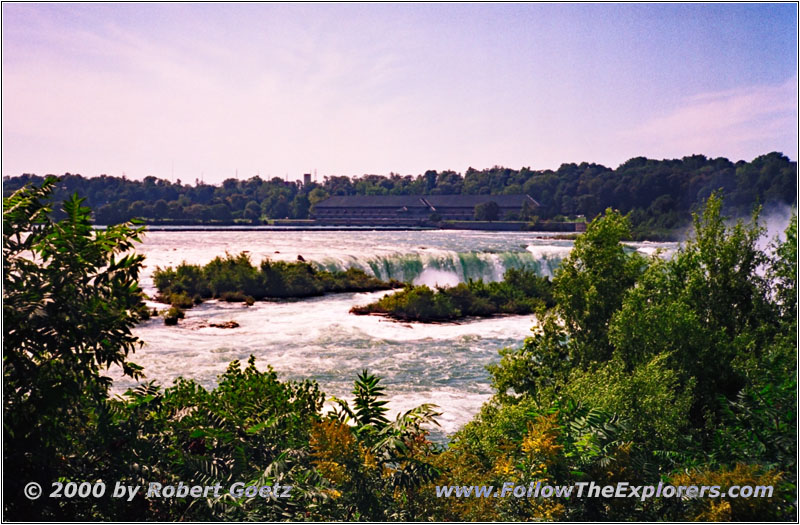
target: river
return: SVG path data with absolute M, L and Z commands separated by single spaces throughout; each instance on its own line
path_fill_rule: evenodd
M 390 416 L 423 403 L 435 403 L 441 408 L 440 427 L 432 432 L 434 439 L 443 439 L 472 418 L 492 392 L 485 365 L 499 361 L 498 349 L 521 344 L 536 322 L 533 316 L 511 316 L 443 324 L 398 323 L 381 317 L 349 315 L 351 306 L 369 303 L 387 292 L 335 294 L 296 301 L 258 302 L 253 307 L 210 300 L 186 312 L 186 318 L 176 327 L 167 327 L 159 317 L 140 324 L 134 332 L 145 344 L 131 359 L 143 367 L 147 378 L 169 386 L 178 375 L 194 379 L 211 389 L 217 378 L 234 358 L 243 361 L 254 354 L 259 370 L 271 365 L 283 380 L 314 378 L 328 396 L 349 398 L 354 378 L 364 367 L 381 377 L 389 399 Z M 422 231 L 222 231 L 148 231 L 137 251 L 147 257 L 140 281 L 146 293 L 155 295 L 151 276 L 156 266 L 173 266 L 183 261 L 204 264 L 217 255 L 247 251 L 256 263 L 267 257 L 277 260 L 296 260 L 299 255 L 321 268 L 333 270 L 355 266 L 383 279 L 394 278 L 432 285 L 448 285 L 469 279 L 500 280 L 506 268 L 530 268 L 550 277 L 571 248 L 573 242 L 534 232 Z M 660 247 L 673 249 L 670 243 L 631 243 L 632 247 L 648 254 Z M 136 384 L 115 371 L 114 391 L 119 393 Z M 233 329 L 214 328 L 203 325 L 233 320 L 241 326 Z

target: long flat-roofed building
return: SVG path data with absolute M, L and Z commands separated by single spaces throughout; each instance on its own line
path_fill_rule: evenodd
M 475 206 L 495 201 L 499 209 L 498 218 L 503 219 L 510 215 L 517 215 L 527 206 L 530 210 L 539 206 L 538 202 L 523 193 L 514 195 L 397 195 L 375 196 L 334 196 L 316 204 L 313 209 L 312 216 L 318 223 L 336 225 L 417 225 L 425 223 L 435 216 L 439 220 L 474 220 Z
M 422 197 L 431 205 L 432 210 L 437 213 L 444 220 L 473 220 L 476 206 L 490 202 L 495 202 L 499 208 L 498 218 L 501 220 L 510 215 L 518 215 L 522 210 L 526 202 L 531 210 L 540 204 L 529 196 L 525 194 L 495 195 L 458 195 L 426 195 Z

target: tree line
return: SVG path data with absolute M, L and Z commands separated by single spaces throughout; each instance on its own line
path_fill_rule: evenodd
M 673 238 L 676 231 L 689 226 L 692 213 L 715 191 L 721 191 L 725 198 L 725 212 L 733 216 L 747 216 L 755 205 L 793 205 L 796 201 L 797 163 L 774 151 L 748 162 L 694 155 L 672 160 L 655 160 L 637 156 L 613 169 L 595 163 L 563 164 L 556 170 L 511 169 L 498 166 L 481 170 L 470 168 L 463 172 L 430 170 L 418 175 L 325 176 L 322 182 L 306 185 L 277 178 L 265 180 L 257 176 L 244 180 L 229 177 L 218 186 L 196 181 L 194 185 L 149 176 L 140 181 L 111 176 L 87 177 L 68 173 L 59 177 L 55 198 L 61 201 L 76 192 L 87 199 L 87 204 L 94 209 L 94 221 L 98 224 L 119 224 L 138 216 L 149 223 L 194 224 L 259 224 L 271 219 L 308 219 L 315 203 L 334 195 L 528 194 L 542 205 L 534 211 L 539 219 L 552 220 L 581 216 L 590 220 L 610 207 L 629 214 L 634 238 Z M 42 184 L 44 177 L 25 174 L 4 178 L 3 190 L 6 197 L 28 183 Z

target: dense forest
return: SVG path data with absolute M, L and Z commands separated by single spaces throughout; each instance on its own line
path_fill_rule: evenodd
M 172 182 L 151 176 L 139 181 L 107 176 L 92 177 L 70 174 L 61 175 L 55 196 L 60 201 L 75 192 L 86 198 L 97 224 L 119 224 L 137 216 L 151 223 L 191 224 L 200 223 L 230 224 L 235 223 L 256 224 L 271 219 L 307 219 L 315 203 L 331 195 L 478 194 L 528 194 L 542 205 L 536 211 L 538 219 L 551 220 L 579 216 L 591 219 L 610 207 L 629 214 L 634 238 L 669 238 L 690 224 L 691 212 L 697 210 L 713 191 L 721 191 L 725 199 L 725 213 L 735 217 L 749 215 L 755 205 L 794 204 L 796 200 L 797 163 L 774 151 L 748 162 L 695 155 L 673 160 L 653 160 L 642 157 L 634 158 L 613 169 L 596 164 L 564 164 L 556 170 L 513 169 L 500 167 L 480 170 L 469 168 L 463 175 L 454 171 L 428 171 L 418 176 L 404 175 L 325 176 L 323 181 L 304 186 L 298 181 L 291 182 L 278 178 L 269 180 L 253 177 L 246 180 L 228 179 L 218 186 L 195 181 L 194 185 Z M 44 177 L 27 175 L 4 177 L 4 198 L 29 182 L 41 184 Z
M 140 342 L 131 330 L 146 313 L 138 278 L 144 257 L 133 252 L 143 228 L 128 223 L 101 230 L 93 229 L 89 210 L 76 196 L 63 203 L 61 220 L 54 218 L 49 203 L 55 179 L 40 187 L 28 187 L 3 200 L 4 285 L 3 289 L 4 521 L 274 521 L 536 521 L 794 521 L 797 516 L 797 218 L 793 217 L 782 238 L 767 239 L 757 220 L 728 223 L 716 193 L 693 218 L 693 232 L 670 259 L 631 253 L 621 242 L 630 235 L 629 218 L 610 209 L 591 222 L 553 278 L 551 308 L 541 313 L 535 332 L 518 348 L 504 348 L 490 372 L 494 395 L 445 448 L 428 440 L 426 430 L 440 415 L 434 405 L 421 405 L 389 420 L 381 379 L 364 371 L 355 378 L 352 401 L 334 400 L 335 411 L 322 411 L 324 395 L 313 380 L 281 382 L 274 370 L 233 361 L 211 390 L 186 377 L 167 387 L 149 381 L 121 396 L 111 396 L 108 367 L 115 364 L 127 377 L 142 378 L 142 368 L 131 361 Z M 774 487 L 770 497 L 532 498 L 525 497 L 441 498 L 435 487 L 536 482 L 563 485 L 582 482 L 646 484 Z M 46 497 L 54 481 L 97 487 L 99 483 L 221 485 L 225 492 L 191 497 L 147 498 L 143 490 L 131 497 Z M 21 496 L 32 481 L 45 487 L 43 498 L 32 501 Z M 226 491 L 236 484 L 256 488 L 248 495 Z M 286 485 L 293 485 L 289 497 L 274 497 Z

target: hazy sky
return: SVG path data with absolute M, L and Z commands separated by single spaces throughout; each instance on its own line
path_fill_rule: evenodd
M 218 182 L 233 175 L 295 178 L 316 168 L 319 175 L 418 174 L 428 170 L 507 167 L 557 168 L 563 162 L 598 162 L 613 168 L 631 157 L 677 158 L 696 153 L 746 160 L 777 149 L 796 161 L 798 141 L 796 4 L 554 4 L 268 4 L 7 4 L 2 5 L 2 174 L 71 173 L 163 177 Z

